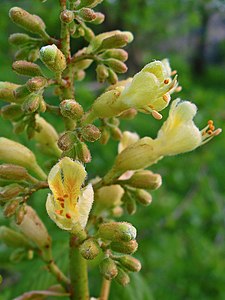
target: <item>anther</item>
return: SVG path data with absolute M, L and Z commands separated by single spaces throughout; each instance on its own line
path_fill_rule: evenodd
M 181 85 L 180 87 L 179 85 L 175 90 L 175 92 L 180 92 L 182 89 Z
M 171 73 L 171 77 L 172 76 L 177 74 L 177 70 L 173 70 Z
M 55 213 L 59 215 L 63 214 L 62 213 L 62 210 L 55 210 Z
M 152 115 L 155 119 L 160 120 L 162 119 L 162 115 L 155 110 L 152 110 L 151 115 L 152 113 Z
M 171 95 L 167 93 L 163 95 L 163 99 L 167 104 L 169 102 L 171 98 L 170 96 Z
M 165 79 L 164 82 L 164 84 L 168 84 L 169 83 L 169 79 Z
M 68 213 L 66 213 L 66 218 L 71 219 L 71 215 Z
M 63 209 L 64 207 L 64 203 L 60 203 L 60 205 Z
M 208 123 L 208 125 L 213 125 L 213 120 L 209 120 Z

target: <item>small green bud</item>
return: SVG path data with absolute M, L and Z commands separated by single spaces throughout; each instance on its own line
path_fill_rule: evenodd
M 22 117 L 24 113 L 23 112 L 20 105 L 15 104 L 12 104 L 4 106 L 1 110 L 1 114 L 4 119 L 11 120 L 11 121 L 16 120 Z
M 21 85 L 23 86 L 20 86 L 14 90 L 14 92 L 15 102 L 16 102 L 20 103 L 24 101 L 25 98 L 29 95 L 30 95 L 30 91 L 28 89 L 26 85 Z
M 19 206 L 20 200 L 16 199 L 14 200 L 12 200 L 5 205 L 3 212 L 4 216 L 8 218 L 14 215 L 16 211 Z
M 13 181 L 22 180 L 26 180 L 29 178 L 29 174 L 25 168 L 17 165 L 9 164 L 1 164 L 0 167 L 0 178 L 6 180 L 15 180 Z
M 152 196 L 146 191 L 142 189 L 138 189 L 137 191 L 136 189 L 135 197 L 136 195 L 136 200 L 141 204 L 145 206 L 147 206 L 151 204 L 152 200 Z
M 118 274 L 115 278 L 115 279 L 120 285 L 125 286 L 130 283 L 130 279 L 129 275 L 123 270 L 124 269 L 118 268 Z
M 51 71 L 56 72 L 62 72 L 66 67 L 66 59 L 63 53 L 58 49 L 56 45 L 52 44 L 52 45 L 45 46 L 40 49 L 40 58 L 42 61 Z
M 117 83 L 118 81 L 118 77 L 116 73 L 111 69 L 108 69 L 109 73 L 108 78 L 107 78 L 109 83 L 113 85 Z
M 107 38 L 103 40 L 101 45 L 98 51 L 100 50 L 107 49 L 116 48 L 120 48 L 124 47 L 133 40 L 133 36 L 131 32 L 129 32 L 123 31 L 125 32 L 118 33 Z
M 127 51 L 126 51 L 122 49 L 109 49 L 102 53 L 100 57 L 104 59 L 112 58 L 115 59 L 119 60 L 123 62 L 127 60 L 128 59 L 128 55 Z
M 41 97 L 40 95 L 32 94 L 30 96 L 26 98 L 26 99 L 22 105 L 22 110 L 26 113 L 32 113 L 38 110 L 40 103 Z
M 124 267 L 130 271 L 133 272 L 139 272 L 141 269 L 141 264 L 139 260 L 129 255 L 124 255 L 126 256 L 122 256 L 115 259 L 120 262 L 122 265 Z
M 78 143 L 77 142 L 76 149 L 77 155 L 79 160 L 84 163 L 89 163 L 91 160 L 91 154 L 86 144 L 82 142 Z
M 88 7 L 93 8 L 102 2 L 104 0 L 81 0 L 78 6 L 76 7 L 80 9 L 80 8 L 84 7 Z
M 93 24 L 98 25 L 103 23 L 105 19 L 105 15 L 99 12 L 95 12 L 95 19 L 90 22 Z
M 37 64 L 23 60 L 19 60 L 21 61 L 15 61 L 12 66 L 12 69 L 18 74 L 28 76 L 39 76 L 43 75 L 41 69 Z
M 133 108 L 131 108 L 121 113 L 119 117 L 122 119 L 126 119 L 130 120 L 134 118 L 137 114 L 137 110 Z
M 104 63 L 110 67 L 111 69 L 117 73 L 125 73 L 127 71 L 127 67 L 122 61 L 112 58 L 110 58 L 105 60 L 104 59 Z
M 76 137 L 74 133 L 70 131 L 69 131 L 65 133 L 59 138 L 57 145 L 58 143 L 58 147 L 63 151 L 71 150 L 74 145 L 76 141 Z
M 21 8 L 17 7 L 10 8 L 9 15 L 11 19 L 11 20 L 19 26 L 30 32 L 43 36 L 45 36 L 45 25 L 43 21 L 39 16 L 33 15 L 29 13 Z
M 153 190 L 157 189 L 161 186 L 162 182 L 162 179 L 160 174 L 155 174 L 152 172 L 148 170 L 142 170 L 134 173 L 134 175 L 128 180 L 126 180 L 126 184 L 127 184 L 136 188 Z
M 96 19 L 96 13 L 94 12 L 95 11 L 89 8 L 82 8 L 78 11 L 76 11 L 76 14 L 86 22 L 90 22 Z
M 98 82 L 103 83 L 104 83 L 108 76 L 109 76 L 109 72 L 107 67 L 103 64 L 98 64 L 97 68 L 96 69 L 97 78 Z
M 110 245 L 111 249 L 116 252 L 126 254 L 132 254 L 137 250 L 138 246 L 136 240 L 131 240 L 133 241 L 125 242 L 112 242 Z
M 32 39 L 29 35 L 22 33 L 14 33 L 9 36 L 9 42 L 13 45 L 18 46 L 22 46 L 32 41 Z
M 18 196 L 21 191 L 23 191 L 23 188 L 19 185 L 15 183 L 11 184 L 10 184 L 0 189 L 0 199 L 4 201 L 6 201 L 15 197 Z
M 0 240 L 2 241 L 9 247 L 17 248 L 18 247 L 30 247 L 31 245 L 24 235 L 20 233 L 5 226 L 0 226 Z
M 90 260 L 91 260 L 97 257 L 100 252 L 100 248 L 98 244 L 94 239 L 90 238 L 86 240 L 80 245 L 79 250 L 81 254 L 85 259 Z
M 32 92 L 36 92 L 42 89 L 46 86 L 47 82 L 46 78 L 39 76 L 35 77 L 34 77 L 30 79 L 26 82 L 26 86 L 29 91 Z
M 67 99 L 69 100 L 63 100 L 60 104 L 60 108 L 61 114 L 65 117 L 75 120 L 80 120 L 83 115 L 84 112 L 82 107 L 79 103 L 72 99 Z
M 135 239 L 136 237 L 136 228 L 129 223 L 125 222 L 110 222 L 108 223 L 104 223 L 99 226 L 99 228 L 98 233 L 101 238 L 108 240 L 115 241 L 120 242 L 118 241 L 123 241 L 127 242 Z
M 93 142 L 97 140 L 101 137 L 101 133 L 99 129 L 95 126 L 91 124 L 89 124 L 87 125 L 83 127 L 82 127 L 81 131 L 81 135 L 84 140 L 91 142 Z
M 115 261 L 110 258 L 106 258 L 101 261 L 99 268 L 100 266 L 100 271 L 103 276 L 108 280 L 111 280 L 117 276 L 118 272 L 118 271 Z
M 89 43 L 94 37 L 95 36 L 93 31 L 88 27 L 83 25 L 84 33 L 84 37 Z M 98 18 L 94 19 L 97 20 L 97 19 Z M 97 12 L 96 14 L 98 14 Z
M 63 23 L 70 24 L 72 21 L 73 23 L 74 17 L 74 13 L 72 11 L 68 10 L 63 10 L 65 11 L 62 11 L 60 15 L 60 19 Z

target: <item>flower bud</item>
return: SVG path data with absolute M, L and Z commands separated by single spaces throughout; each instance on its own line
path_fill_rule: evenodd
M 0 167 L 0 178 L 6 180 L 15 180 L 13 181 L 22 180 L 26 180 L 29 178 L 29 174 L 25 168 L 17 165 L 9 164 L 1 164 Z
M 12 45 L 17 46 L 22 46 L 32 41 L 32 39 L 29 35 L 22 33 L 14 33 L 9 36 L 9 41 Z
M 74 145 L 76 141 L 76 137 L 74 133 L 69 131 L 60 136 L 59 140 L 58 141 L 58 146 L 62 151 L 66 151 L 72 149 L 72 148 Z
M 152 196 L 146 191 L 142 189 L 137 189 L 135 193 L 136 199 L 138 202 L 146 206 L 150 205 L 152 201 Z
M 108 70 L 109 73 L 108 78 L 107 77 L 109 83 L 113 85 L 117 83 L 118 81 L 118 77 L 116 73 L 111 69 Z
M 103 239 L 109 240 L 117 242 L 123 241 L 127 242 L 135 239 L 136 237 L 136 228 L 131 225 L 130 223 L 124 222 L 107 222 L 109 223 L 104 223 L 99 226 L 98 235 Z
M 38 91 L 42 89 L 46 86 L 47 82 L 47 81 L 44 77 L 38 76 L 36 77 L 34 77 L 30 79 L 26 82 L 26 86 L 30 92 L 34 92 Z
M 126 51 L 122 49 L 108 49 L 110 50 L 106 50 L 101 56 L 104 60 L 105 59 L 111 58 L 119 60 L 123 62 L 127 60 L 128 59 L 128 55 L 127 51 Z
M 67 99 L 69 100 L 63 100 L 60 104 L 60 108 L 61 114 L 65 117 L 75 120 L 79 120 L 83 115 L 83 109 L 81 105 L 79 103 L 72 99 Z
M 37 163 L 36 159 L 33 153 L 27 148 L 21 144 L 8 139 L 3 137 L 0 137 L 0 160 L 6 163 L 9 163 L 21 166 L 26 168 L 29 170 L 33 171 L 37 176 L 43 180 L 47 179 L 46 178 L 46 175 Z
M 121 199 L 124 193 L 124 191 L 120 185 L 111 185 L 109 186 L 104 186 L 97 190 L 95 194 L 95 204 L 102 207 L 104 209 L 105 207 L 105 209 L 120 205 L 121 203 Z
M 127 211 L 129 215 L 132 215 L 136 213 L 137 207 L 135 199 L 130 195 L 125 194 L 122 200 L 123 201 L 125 202 L 125 206 Z
M 43 249 L 48 249 L 51 245 L 51 239 L 44 224 L 42 222 L 33 208 L 27 205 L 26 208 L 26 213 L 21 224 L 17 225 L 18 229 L 31 241 L 39 248 L 45 250 Z
M 80 70 L 76 72 L 74 76 L 75 80 L 77 81 L 81 81 L 85 78 L 86 74 L 85 71 L 81 70 Z
M 111 58 L 104 60 L 104 63 L 110 67 L 111 69 L 117 73 L 125 73 L 127 71 L 127 67 L 124 63 L 119 60 L 112 58 Z
M 68 10 L 63 10 L 65 11 L 62 11 L 60 15 L 60 19 L 63 23 L 70 24 L 72 21 L 73 23 L 74 17 L 74 13 L 72 11 Z
M 81 135 L 84 140 L 91 142 L 93 142 L 97 140 L 101 137 L 101 133 L 99 129 L 95 126 L 91 124 L 89 124 L 85 126 L 81 129 Z
M 122 134 L 121 130 L 117 127 L 115 126 L 114 126 L 110 127 L 110 129 L 112 138 L 116 140 L 120 140 L 122 138 Z
M 115 261 L 110 258 L 104 258 L 100 264 L 100 271 L 103 276 L 108 280 L 110 280 L 116 277 L 118 273 L 118 271 Z
M 38 110 L 40 104 L 41 96 L 36 94 L 30 94 L 32 95 L 28 96 L 24 102 L 21 107 L 24 112 L 28 114 L 33 113 Z
M 27 57 L 28 61 L 33 62 L 37 60 L 38 58 L 39 60 L 39 48 L 35 48 L 35 49 L 30 50 Z
M 91 260 L 97 257 L 97 256 L 100 252 L 100 248 L 98 244 L 94 239 L 90 238 L 86 240 L 80 245 L 79 250 L 81 254 L 85 259 L 90 260 Z
M 141 264 L 139 260 L 129 255 L 124 255 L 126 256 L 122 256 L 115 259 L 120 262 L 122 266 L 129 270 L 129 271 L 134 272 L 139 272 L 141 269 Z
M 14 92 L 13 92 L 15 89 L 19 87 L 19 85 L 9 82 L 1 82 L 0 80 L 0 99 L 3 99 L 4 101 L 11 102 L 16 102 L 16 100 L 14 96 Z
M 22 234 L 5 226 L 0 226 L 0 240 L 4 242 L 8 247 L 18 248 L 31 247 L 31 245 L 28 239 Z
M 99 12 L 95 12 L 95 19 L 90 22 L 93 24 L 98 25 L 103 23 L 105 19 L 105 15 Z
M 98 50 L 98 51 L 100 50 L 114 48 L 121 48 L 125 46 L 133 40 L 133 36 L 131 32 L 129 32 L 123 31 L 125 32 L 121 32 L 106 38 L 103 40 L 101 45 Z
M 111 243 L 110 246 L 111 249 L 116 252 L 126 254 L 132 254 L 137 251 L 138 246 L 138 242 L 137 244 L 136 240 L 131 240 L 133 241 L 125 242 L 116 242 L 116 241 Z
M 19 225 L 21 224 L 23 220 L 26 213 L 26 211 L 25 204 L 22 205 L 17 209 L 15 217 L 16 217 L 16 224 Z
M 142 189 L 146 189 L 153 190 L 157 189 L 161 186 L 162 182 L 162 179 L 160 174 L 155 174 L 152 172 L 148 170 L 142 170 L 134 173 L 134 174 L 130 179 L 126 180 L 126 184 L 127 184 L 136 188 Z
M 15 183 L 11 183 L 13 184 L 10 184 L 6 186 L 1 188 L 0 191 L 0 199 L 4 201 L 6 201 L 15 197 L 18 196 L 21 191 L 23 191 L 23 188 L 19 185 Z
M 39 16 L 33 15 L 29 13 L 21 8 L 17 7 L 10 8 L 9 15 L 11 19 L 11 20 L 19 26 L 30 32 L 43 36 L 45 36 L 45 25 L 43 21 Z
M 109 74 L 108 69 L 104 64 L 98 64 L 97 68 L 96 69 L 97 78 L 98 82 L 102 83 L 105 82 L 105 81 Z
M 4 216 L 8 218 L 14 215 L 16 211 L 19 206 L 20 200 L 16 199 L 14 200 L 12 200 L 5 205 L 3 212 Z
M 90 22 L 96 19 L 96 15 L 94 11 L 95 10 L 93 10 L 89 8 L 82 8 L 78 11 L 76 11 L 77 15 L 81 18 L 84 20 L 82 21 L 89 22 Z
M 3 107 L 2 106 L 1 113 L 2 117 L 7 120 L 12 120 L 10 121 L 16 120 L 20 118 L 24 115 L 24 113 L 21 108 L 21 105 L 13 104 L 9 104 L 11 105 L 7 105 Z
M 52 45 L 45 46 L 40 49 L 40 58 L 42 61 L 46 66 L 48 68 L 53 72 L 62 72 L 66 67 L 66 59 L 63 53 L 58 49 L 56 45 L 52 44 Z
M 30 62 L 29 62 L 25 60 L 18 60 L 20 61 L 15 61 L 12 66 L 12 69 L 18 74 L 28 76 L 39 76 L 43 75 L 41 69 L 37 64 Z
M 91 160 L 91 154 L 86 144 L 82 142 L 76 144 L 76 150 L 78 158 L 81 162 L 85 163 L 89 163 Z
M 123 270 L 124 269 L 118 268 L 118 273 L 116 277 L 115 278 L 115 279 L 120 285 L 125 286 L 130 283 L 130 279 L 129 275 Z
M 26 47 L 22 47 L 24 48 L 21 48 L 17 51 L 16 52 L 14 56 L 15 56 L 15 60 L 21 60 L 28 59 L 28 56 L 30 52 L 30 48 Z
M 104 0 L 81 0 L 78 6 L 77 6 L 79 9 L 83 7 L 88 7 L 92 8 L 96 6 L 102 2 Z

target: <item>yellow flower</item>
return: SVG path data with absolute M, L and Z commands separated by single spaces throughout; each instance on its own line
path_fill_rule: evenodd
M 79 223 L 83 228 L 85 228 L 92 205 L 94 197 L 93 189 L 91 183 L 82 189 L 82 185 L 86 177 L 86 173 L 85 169 L 81 163 L 74 161 L 67 157 L 64 157 L 52 168 L 49 174 L 48 179 L 49 186 L 53 194 L 54 195 L 49 194 L 48 196 L 46 205 L 47 211 L 50 217 L 60 228 L 65 230 L 72 231 L 75 226 Z
M 210 140 L 213 136 L 218 135 L 221 131 L 221 129 L 214 130 L 213 121 L 209 121 L 209 124 L 201 131 L 197 128 L 193 121 L 193 119 L 197 112 L 197 108 L 196 105 L 188 101 L 181 101 L 179 98 L 173 101 L 171 106 L 168 118 L 164 123 L 158 133 L 157 139 L 155 141 L 155 151 L 161 156 L 170 155 L 174 155 L 186 152 L 191 151 L 205 143 Z

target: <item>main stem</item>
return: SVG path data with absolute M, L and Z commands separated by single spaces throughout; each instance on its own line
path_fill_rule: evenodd
M 70 241 L 70 277 L 71 281 L 70 286 L 70 299 L 73 300 L 89 300 L 88 275 L 87 268 L 87 264 L 86 260 L 82 257 L 79 251 L 79 243 L 77 237 L 73 234 L 71 234 Z

